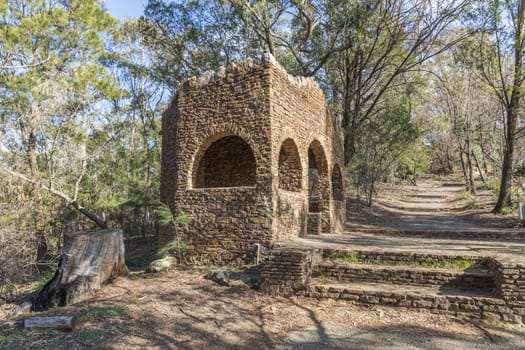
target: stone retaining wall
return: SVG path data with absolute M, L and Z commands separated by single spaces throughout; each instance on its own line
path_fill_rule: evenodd
M 312 272 L 312 267 L 319 263 L 320 257 L 317 251 L 312 249 L 308 250 L 284 249 L 272 251 L 265 262 L 261 275 L 260 290 L 267 294 L 277 296 L 292 296 L 298 291 L 304 289 L 305 285 L 309 282 Z
M 324 262 L 314 267 L 313 276 L 342 281 L 355 281 L 386 282 L 394 284 L 417 285 L 445 285 L 468 289 L 485 289 L 494 288 L 494 281 L 492 276 L 485 270 L 451 270 L 439 269 L 399 267 L 400 266 L 370 266 L 358 264 L 351 264 L 328 262 Z
M 261 274 L 261 291 L 274 296 L 290 296 L 294 295 L 307 297 L 339 299 L 361 304 L 371 305 L 376 304 L 421 309 L 458 315 L 464 314 L 474 318 L 515 323 L 525 323 L 525 265 L 503 262 L 493 258 L 416 254 L 401 252 L 354 252 L 361 259 L 395 262 L 399 265 L 411 262 L 440 262 L 469 258 L 479 261 L 486 261 L 492 281 L 486 276 L 481 276 L 489 285 L 474 280 L 480 277 L 468 272 L 461 273 L 455 276 L 448 271 L 437 269 L 421 269 L 421 272 L 408 268 L 388 266 L 377 267 L 363 266 L 359 272 L 359 266 L 329 262 L 322 259 L 341 251 L 329 250 L 280 248 L 271 252 L 268 259 L 264 264 Z M 345 280 L 355 278 L 362 281 L 368 278 L 376 278 L 375 282 L 406 284 L 426 283 L 433 284 L 444 284 L 452 282 L 458 278 L 464 278 L 463 283 L 470 288 L 487 287 L 494 287 L 496 298 L 449 295 L 439 295 L 420 293 L 368 290 L 352 287 L 351 281 L 344 285 L 340 282 L 322 281 L 314 278 L 316 272 L 324 277 Z
M 365 291 L 347 286 L 339 286 L 309 285 L 296 292 L 296 295 L 317 298 L 325 298 L 345 300 L 354 303 L 368 305 L 382 305 L 421 309 L 426 309 L 433 312 L 454 314 L 455 316 L 461 315 L 494 321 L 501 321 L 518 324 L 523 322 L 523 317 L 525 314 L 525 309 L 509 306 L 504 300 L 492 298 L 454 296 L 450 295 L 439 296 L 425 295 L 413 293 L 399 293 L 387 291 Z
M 477 263 L 481 263 L 487 258 L 480 256 L 448 255 L 430 254 L 420 254 L 412 252 L 380 251 L 382 250 L 345 250 L 323 249 L 322 256 L 325 259 L 329 259 L 334 256 L 338 256 L 353 255 L 360 263 L 379 263 L 387 265 L 400 265 L 423 264 L 447 263 L 459 260 L 468 260 Z
M 525 311 L 525 265 L 521 264 L 502 262 L 495 259 L 491 259 L 489 265 L 489 269 L 494 278 L 497 292 L 499 297 L 512 304 L 518 307 L 522 307 Z

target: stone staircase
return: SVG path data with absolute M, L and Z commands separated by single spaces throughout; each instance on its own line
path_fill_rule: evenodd
M 472 291 L 488 297 L 494 290 L 494 280 L 488 269 L 479 268 L 463 270 L 453 269 L 431 268 L 403 266 L 371 265 L 367 264 L 336 262 L 329 260 L 322 262 L 316 266 L 312 274 L 312 279 L 314 279 L 319 283 L 335 281 L 342 283 L 346 282 L 353 283 L 367 282 L 397 285 L 391 287 L 394 288 L 398 285 L 405 285 L 426 287 L 433 286 L 437 286 L 441 290 L 450 290 L 457 289 L 461 291 Z
M 310 298 L 343 300 L 367 306 L 376 305 L 395 306 L 416 309 L 423 309 L 438 313 L 447 313 L 458 316 L 522 324 L 525 313 L 525 293 L 521 291 L 525 280 L 525 266 L 502 263 L 493 258 L 478 256 L 460 256 L 441 254 L 417 254 L 401 251 L 392 252 L 378 251 L 350 251 L 326 249 L 286 248 L 279 248 L 271 252 L 261 274 L 261 290 L 272 295 L 289 296 L 293 295 Z M 475 267 L 465 269 L 440 267 L 454 264 L 459 261 Z

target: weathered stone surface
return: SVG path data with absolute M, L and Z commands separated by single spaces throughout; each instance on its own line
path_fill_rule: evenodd
M 177 264 L 177 260 L 173 257 L 169 256 L 165 257 L 165 258 L 152 261 L 149 265 L 146 271 L 152 273 L 160 273 L 169 271 L 171 268 Z
M 258 287 L 260 277 L 258 271 L 252 271 L 248 270 L 243 272 L 236 271 L 232 271 L 226 268 L 219 268 L 212 271 L 207 274 L 206 278 L 211 280 L 217 283 L 222 285 L 227 286 L 247 287 L 254 288 Z

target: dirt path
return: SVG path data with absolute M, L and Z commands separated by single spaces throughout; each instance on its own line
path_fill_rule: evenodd
M 525 261 L 525 240 L 513 238 L 510 242 L 504 238 L 510 235 L 523 236 L 520 229 L 501 228 L 502 220 L 493 220 L 487 223 L 481 216 L 465 215 L 464 200 L 460 199 L 465 187 L 457 181 L 439 181 L 427 180 L 416 186 L 407 186 L 395 188 L 380 199 L 374 211 L 356 211 L 351 213 L 346 235 L 333 235 L 311 236 L 283 243 L 337 249 L 410 251 L 429 254 L 440 253 L 463 255 L 484 255 L 489 254 L 503 259 L 507 258 L 515 262 L 517 258 Z M 360 324 L 341 324 L 328 319 L 317 327 L 290 332 L 285 340 L 277 349 L 352 349 L 356 350 L 375 349 L 422 349 L 439 350 L 452 349 L 479 350 L 500 349 L 504 350 L 517 349 L 525 349 L 525 330 L 520 326 L 513 328 L 498 328 L 492 325 L 474 323 L 458 326 L 458 333 L 447 331 L 452 319 L 447 319 L 444 324 L 434 328 L 428 326 L 436 323 L 433 315 L 425 315 L 429 318 L 417 323 L 391 319 L 383 324 L 365 328 Z M 408 309 L 403 315 L 409 318 L 418 313 Z M 468 326 L 477 327 L 477 331 L 482 331 L 483 336 L 475 335 L 475 331 Z M 465 239 L 453 237 L 460 232 Z M 486 201 L 487 194 L 481 193 L 480 197 Z M 495 239 L 478 239 L 481 237 L 495 237 Z M 513 221 L 506 220 L 506 226 Z
M 511 216 L 495 216 L 488 213 L 492 207 L 491 203 L 492 197 L 489 191 L 480 191 L 476 197 L 469 200 L 465 198 L 465 187 L 457 180 L 452 178 L 444 181 L 440 181 L 429 179 L 421 180 L 417 186 L 408 185 L 391 188 L 387 188 L 377 200 L 372 210 L 355 204 L 349 206 L 349 219 L 346 226 L 350 232 L 355 231 L 375 233 L 387 230 L 400 231 L 433 231 L 490 232 L 496 230 L 503 232 L 512 232 L 517 220 Z M 471 206 L 477 206 L 477 208 L 468 208 Z
M 489 346 L 485 349 L 501 349 L 500 344 L 518 344 L 513 340 L 513 329 L 502 329 L 504 337 L 491 340 L 484 331 L 471 324 L 448 316 L 386 307 L 366 308 L 337 301 L 294 298 L 270 298 L 250 289 L 220 286 L 203 278 L 206 271 L 202 269 L 186 269 L 169 272 L 163 275 L 136 273 L 127 278 L 120 278 L 108 286 L 92 300 L 87 303 L 51 310 L 44 314 L 76 315 L 79 320 L 79 328 L 71 333 L 37 330 L 0 333 L 0 349 L 160 349 L 362 349 L 397 349 L 410 348 L 404 344 L 425 345 L 440 340 L 444 346 L 436 349 L 470 349 L 467 345 L 479 344 Z M 446 347 L 445 344 L 459 344 L 458 347 Z M 418 349 L 433 349 L 426 347 L 414 347 Z

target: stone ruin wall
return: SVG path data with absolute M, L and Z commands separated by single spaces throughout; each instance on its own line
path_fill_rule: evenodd
M 343 231 L 345 219 L 345 210 L 344 201 L 335 201 L 332 194 L 332 183 L 331 178 L 333 169 L 336 164 L 343 170 L 343 138 L 341 128 L 336 126 L 329 112 L 324 93 L 313 80 L 301 77 L 292 77 L 278 63 L 274 62 L 271 66 L 271 81 L 270 104 L 272 128 L 272 153 L 274 193 L 274 219 L 273 229 L 276 240 L 283 240 L 307 234 L 307 222 L 320 216 L 316 213 L 308 214 L 308 197 L 307 193 L 309 160 L 309 148 L 313 146 L 318 162 L 319 171 L 325 174 L 319 178 L 320 192 L 324 193 L 319 204 L 321 215 L 321 231 L 339 233 Z M 285 141 L 292 139 L 296 145 L 300 159 L 302 172 L 301 181 L 301 190 L 296 192 L 279 188 L 279 156 L 281 147 Z M 341 182 L 342 191 L 344 182 Z
M 305 235 L 306 229 L 307 202 L 306 188 L 309 144 L 314 140 L 324 148 L 327 170 L 330 174 L 335 158 L 342 170 L 342 133 L 334 128 L 322 91 L 309 79 L 291 77 L 273 58 L 266 56 L 261 65 L 248 61 L 229 68 L 228 71 L 208 72 L 201 77 L 188 79 L 182 83 L 177 94 L 163 116 L 162 172 L 161 177 L 161 201 L 168 204 L 174 214 L 185 213 L 191 220 L 187 226 L 179 226 L 179 232 L 188 246 L 187 255 L 219 263 L 247 260 L 253 257 L 256 242 L 268 247 L 273 241 Z M 215 179 L 198 165 L 206 163 L 204 167 L 215 167 L 215 173 L 225 177 L 229 169 L 219 169 L 221 162 L 213 160 L 222 156 L 220 151 L 210 155 L 213 146 L 225 137 L 229 137 L 237 150 L 244 141 L 253 152 L 253 160 L 243 156 L 244 152 L 227 154 L 222 157 L 235 157 L 240 160 L 232 165 L 243 171 L 252 160 L 256 163 L 253 180 L 249 174 L 227 180 L 237 187 L 206 188 Z M 299 152 L 301 171 L 296 180 L 300 185 L 300 191 L 288 191 L 279 188 L 279 156 L 281 145 L 286 138 L 293 139 Z M 339 228 L 344 224 L 344 207 L 342 212 L 326 211 L 326 228 L 330 231 L 329 222 L 336 223 L 337 214 L 341 217 Z M 173 231 L 163 229 L 159 238 L 161 246 L 173 239 Z M 341 149 L 336 155 L 331 153 L 332 143 Z M 331 199 L 327 198 L 326 209 Z M 328 181 L 324 186 L 332 186 Z
M 268 92 L 269 88 L 269 72 L 261 67 L 257 69 L 248 64 L 238 66 L 228 74 L 223 76 L 207 77 L 203 82 L 196 78 L 189 79 L 182 84 L 174 101 L 163 117 L 163 139 L 163 168 L 162 189 L 169 187 L 176 191 L 167 191 L 166 196 L 160 199 L 169 204 L 173 212 L 186 214 L 191 220 L 187 226 L 180 226 L 179 230 L 188 246 L 188 255 L 205 256 L 207 260 L 219 262 L 224 261 L 242 260 L 247 251 L 253 251 L 253 243 L 269 243 L 271 239 L 271 209 L 268 204 L 271 200 L 271 177 L 267 170 L 271 167 L 270 160 L 270 149 L 264 146 L 270 143 L 270 130 L 269 112 Z M 225 188 L 194 188 L 193 175 L 199 183 L 197 165 L 208 145 L 226 135 L 237 135 L 247 142 L 253 152 L 256 164 L 256 185 Z M 161 245 L 171 238 L 163 238 Z

